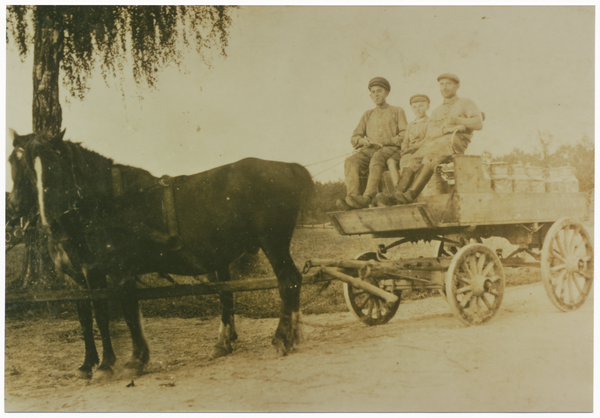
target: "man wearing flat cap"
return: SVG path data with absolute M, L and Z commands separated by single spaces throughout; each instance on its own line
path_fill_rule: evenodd
M 418 151 L 413 154 L 409 164 L 402 172 L 397 189 L 394 196 L 400 204 L 412 203 L 424 188 L 438 165 L 448 157 L 456 153 L 464 153 L 472 138 L 474 130 L 480 130 L 484 127 L 482 115 L 473 101 L 468 99 L 460 98 L 455 94 L 460 86 L 460 80 L 455 74 L 445 73 L 438 77 L 440 91 L 444 99 L 443 104 L 433 111 L 428 122 L 425 143 Z
M 358 151 L 345 160 L 345 180 L 347 188 L 347 195 L 345 200 L 340 199 L 336 202 L 339 209 L 346 210 L 368 207 L 377 193 L 379 183 L 387 161 L 395 152 L 399 150 L 403 141 L 407 124 L 405 112 L 402 108 L 389 105 L 386 100 L 391 89 L 390 84 L 384 77 L 374 77 L 368 84 L 370 95 L 376 107 L 365 112 L 351 138 L 351 144 Z M 366 189 L 363 194 L 360 193 L 360 177 L 368 174 Z

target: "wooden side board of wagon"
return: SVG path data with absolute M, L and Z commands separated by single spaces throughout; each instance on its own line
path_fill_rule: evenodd
M 457 316 L 464 324 L 479 324 L 489 321 L 499 309 L 504 291 L 504 278 L 503 267 L 541 267 L 544 286 L 551 301 L 560 310 L 567 311 L 577 309 L 585 302 L 593 281 L 593 246 L 590 236 L 582 222 L 588 218 L 587 199 L 585 193 L 501 193 L 492 189 L 489 177 L 485 176 L 479 156 L 455 155 L 452 184 L 445 188 L 435 187 L 430 189 L 439 190 L 447 189 L 447 193 L 425 193 L 414 204 L 330 213 L 330 220 L 341 235 L 371 234 L 375 238 L 398 238 L 392 244 L 380 245 L 377 251 L 362 254 L 356 259 L 385 264 L 394 271 L 386 277 L 359 276 L 391 293 L 397 294 L 406 289 L 438 289 L 446 299 Z M 376 296 L 362 292 L 345 283 L 345 295 L 349 309 L 362 321 L 370 325 L 384 323 L 390 320 L 397 311 L 379 302 Z M 388 250 L 404 243 L 435 239 L 440 242 L 437 257 L 408 260 L 388 260 Z M 482 239 L 501 236 L 519 248 L 504 258 L 501 252 L 484 245 Z M 526 261 L 520 256 L 525 253 L 532 257 L 534 261 Z

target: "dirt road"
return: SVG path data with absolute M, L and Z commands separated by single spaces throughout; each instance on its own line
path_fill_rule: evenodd
M 233 355 L 212 361 L 207 358 L 218 328 L 217 319 L 206 321 L 195 319 L 146 319 L 146 328 L 152 359 L 144 375 L 134 379 L 134 387 L 125 387 L 132 380 L 120 375 L 110 379 L 79 380 L 73 372 L 83 357 L 83 343 L 77 334 L 78 324 L 74 321 L 8 322 L 6 329 L 5 408 L 9 411 L 592 411 L 593 345 L 593 295 L 578 312 L 559 313 L 548 301 L 541 283 L 507 289 L 501 310 L 489 324 L 465 328 L 451 313 L 445 301 L 440 297 L 403 303 L 396 317 L 387 325 L 367 328 L 349 313 L 304 317 L 304 341 L 292 355 L 278 359 L 269 343 L 276 324 L 276 319 L 255 320 L 240 318 L 237 323 L 240 340 Z M 130 353 L 130 340 L 124 324 L 116 322 L 113 326 L 119 369 Z

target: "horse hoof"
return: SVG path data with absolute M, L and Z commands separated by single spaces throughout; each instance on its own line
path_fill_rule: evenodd
M 124 371 L 127 377 L 135 377 L 141 375 L 143 372 L 144 364 L 140 361 L 136 359 L 137 360 L 132 360 L 128 361 L 125 365 L 125 369 Z
M 289 351 L 285 346 L 284 342 L 280 339 L 275 337 L 272 341 L 272 345 L 275 347 L 277 354 L 281 356 L 281 357 L 286 356 L 289 352 Z
M 90 380 L 93 376 L 93 374 L 91 370 L 83 369 L 79 368 L 78 371 L 79 378 L 86 380 Z
M 231 353 L 224 348 L 219 346 L 215 346 L 212 353 L 210 357 L 210 361 L 211 360 L 218 358 L 223 357 Z
M 115 374 L 110 366 L 99 366 L 97 370 L 96 371 L 95 377 L 99 379 L 105 379 L 110 378 Z

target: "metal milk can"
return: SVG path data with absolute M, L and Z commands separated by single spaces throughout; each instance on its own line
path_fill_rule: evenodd
M 563 193 L 565 190 L 565 185 L 560 176 L 560 168 L 555 167 L 551 167 L 546 170 L 546 175 L 545 184 L 546 192 L 555 193 Z
M 579 193 L 579 186 L 578 179 L 574 176 L 575 168 L 570 166 L 564 166 L 560 168 L 560 176 L 564 184 L 565 192 L 570 193 Z
M 542 167 L 528 165 L 526 168 L 526 173 L 530 180 L 530 192 L 535 193 L 543 193 L 546 191 L 544 177 L 544 171 Z
M 509 178 L 509 165 L 505 162 L 492 162 L 490 165 L 490 178 L 491 176 L 492 189 L 498 193 L 512 193 L 512 182 Z
M 514 193 L 529 193 L 531 188 L 530 187 L 530 180 L 526 173 L 526 167 L 521 164 L 516 164 L 511 166 L 511 174 L 509 178 L 512 182 L 512 188 Z

